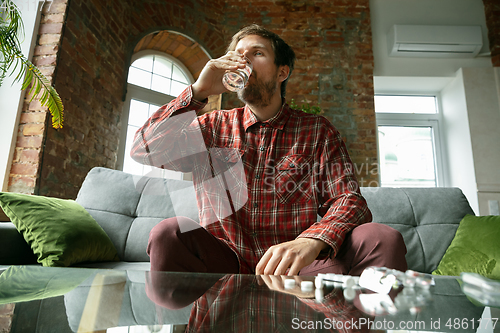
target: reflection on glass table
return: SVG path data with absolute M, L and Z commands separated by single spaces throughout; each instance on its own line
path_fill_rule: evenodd
M 372 313 L 364 308 L 359 296 L 372 294 L 364 289 L 354 289 L 354 297 L 348 296 L 342 285 L 324 285 L 319 292 L 316 288 L 306 290 L 300 287 L 302 281 L 314 281 L 314 277 L 294 277 L 294 285 L 284 282 L 291 277 L 277 276 L 130 271 L 71 268 L 53 268 L 34 266 L 12 266 L 0 273 L 0 304 L 15 304 L 11 332 L 85 332 L 89 331 L 136 332 L 168 331 L 187 326 L 188 332 L 278 332 L 282 331 L 321 332 L 340 331 L 349 332 L 406 329 L 425 331 L 475 332 L 484 307 L 471 302 L 462 292 L 457 278 L 436 277 L 434 286 L 429 289 L 428 301 L 416 311 L 404 310 Z M 400 288 L 390 291 L 389 296 L 395 305 L 398 297 L 411 295 L 412 290 Z M 468 327 L 461 326 L 458 330 L 453 325 L 456 317 L 468 323 Z M 414 288 L 414 296 L 419 296 L 421 292 Z

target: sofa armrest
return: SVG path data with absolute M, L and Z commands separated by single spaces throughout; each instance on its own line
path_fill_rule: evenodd
M 13 223 L 9 222 L 0 222 L 0 242 L 1 246 L 0 257 L 0 265 L 16 265 L 33 264 L 37 263 L 36 257 L 31 249 L 22 236 L 17 230 Z

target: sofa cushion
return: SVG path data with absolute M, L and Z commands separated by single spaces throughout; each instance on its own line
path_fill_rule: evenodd
M 76 263 L 91 261 L 107 261 L 118 260 L 117 252 L 108 236 L 83 207 L 74 201 L 15 193 L 0 193 L 0 205 L 30 246 L 37 258 L 38 262 L 45 266 L 69 266 Z
M 461 220 L 467 214 L 474 214 L 466 198 L 460 189 L 456 188 L 402 188 L 366 187 L 360 189 L 373 215 L 373 222 L 386 224 L 401 232 L 407 248 L 406 257 L 409 269 L 427 273 L 431 273 L 437 266 L 453 238 Z
M 199 222 L 199 220 L 194 188 L 192 182 L 179 180 L 136 176 L 119 171 L 99 167 L 95 167 L 87 174 L 76 199 L 92 216 L 102 227 L 110 237 L 117 250 L 121 260 L 131 262 L 150 261 L 146 251 L 150 230 L 158 223 L 164 219 L 179 216 L 185 216 Z
M 468 272 L 477 273 L 486 277 L 494 279 L 500 279 L 500 216 L 477 216 L 466 215 L 462 220 L 456 234 L 442 259 L 433 274 L 438 275 L 453 275 L 457 276 L 464 272 Z

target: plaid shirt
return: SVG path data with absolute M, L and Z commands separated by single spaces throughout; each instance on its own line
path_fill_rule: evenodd
M 300 237 L 316 238 L 323 241 L 331 247 L 330 252 L 320 254 L 320 258 L 337 253 L 347 233 L 360 224 L 371 221 L 371 214 L 359 190 L 353 167 L 346 148 L 338 132 L 326 118 L 291 109 L 285 102 L 275 117 L 261 123 L 248 107 L 224 111 L 218 111 L 196 116 L 205 104 L 192 99 L 192 90 L 189 86 L 180 96 L 158 109 L 136 134 L 131 154 L 137 162 L 177 171 L 192 172 L 198 205 L 201 225 L 211 233 L 225 242 L 237 255 L 240 265 L 240 273 L 253 273 L 257 263 L 269 247 Z M 318 222 L 318 214 L 322 217 Z
M 250 277 L 242 275 L 226 275 L 194 302 L 186 332 L 289 332 L 293 331 L 308 332 L 343 332 L 347 333 L 362 332 L 369 332 L 368 319 L 373 323 L 373 318 L 358 310 L 354 303 L 349 302 L 344 299 L 342 289 L 335 289 L 325 295 L 323 300 L 319 302 L 314 299 L 299 298 L 295 296 L 269 289 L 265 284 L 259 286 L 258 277 Z

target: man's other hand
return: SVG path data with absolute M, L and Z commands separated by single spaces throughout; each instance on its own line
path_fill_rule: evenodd
M 299 238 L 291 241 L 275 245 L 269 248 L 259 261 L 256 267 L 256 275 L 297 275 L 302 268 L 312 263 L 318 256 L 320 252 L 328 247 L 326 243 L 318 239 L 306 238 Z

